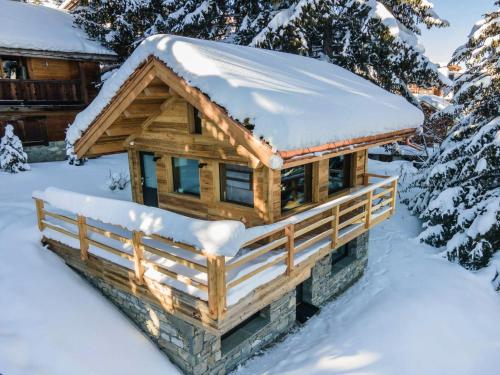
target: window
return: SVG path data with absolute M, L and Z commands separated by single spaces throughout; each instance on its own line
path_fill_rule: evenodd
M 348 155 L 343 155 L 329 159 L 329 175 L 328 194 L 330 195 L 336 192 L 346 188 L 349 186 L 350 163 L 350 159 Z
M 300 166 L 281 170 L 281 207 L 282 211 L 288 211 L 306 203 L 311 202 L 312 196 L 311 192 L 312 188 L 312 164 L 308 164 Z
M 195 108 L 194 109 L 194 126 L 193 133 L 196 134 L 202 134 L 202 124 L 201 115 L 199 111 Z
M 173 179 L 174 191 L 178 193 L 193 195 L 198 196 L 200 195 L 199 163 L 198 160 L 183 158 L 176 158 L 172 158 L 173 170 Z
M 221 351 L 223 355 L 238 347 L 241 344 L 263 329 L 270 321 L 264 317 L 264 312 L 260 311 L 250 317 L 242 322 L 238 325 L 223 335 L 221 337 Z
M 353 249 L 352 241 L 334 250 L 331 255 L 331 265 L 332 267 L 331 272 L 336 273 L 342 270 L 346 267 L 350 265 L 354 260 L 355 262 L 356 257 L 354 253 L 355 249 Z
M 27 79 L 27 74 L 26 67 L 22 65 L 22 60 L 17 57 L 4 57 L 0 59 L 0 78 L 5 79 Z
M 253 171 L 249 167 L 229 164 L 220 164 L 221 201 L 223 201 L 235 203 L 253 207 Z

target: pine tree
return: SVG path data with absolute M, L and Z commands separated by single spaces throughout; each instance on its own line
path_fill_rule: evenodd
M 164 7 L 162 0 L 88 0 L 74 11 L 75 19 L 75 23 L 84 29 L 91 38 L 99 41 L 107 47 L 113 50 L 123 59 L 127 57 L 143 39 L 150 35 L 149 33 L 155 23 L 162 14 Z
M 423 1 L 413 1 L 411 5 L 402 6 L 400 1 L 390 1 L 399 13 L 395 16 L 379 2 L 372 0 L 362 1 L 340 0 L 310 0 L 308 1 L 281 2 L 280 7 L 254 17 L 248 24 L 255 25 L 254 20 L 271 18 L 258 33 L 251 29 L 254 35 L 250 45 L 324 59 L 363 76 L 389 91 L 403 95 L 417 105 L 407 86 L 412 83 L 425 87 L 438 86 L 442 85 L 435 65 L 429 62 L 418 45 L 415 33 L 419 33 L 418 22 L 425 22 L 430 26 L 446 26 L 447 22 L 438 18 L 432 11 L 432 5 L 425 0 L 427 14 L 422 7 Z M 249 38 L 249 28 L 236 31 L 235 41 L 247 42 Z
M 447 109 L 444 115 L 451 114 L 454 119 L 454 126 L 440 148 L 423 167 L 414 181 L 405 189 L 406 201 L 412 211 L 423 219 L 425 229 L 420 236 L 420 240 L 435 246 L 446 246 L 446 255 L 449 260 L 458 262 L 468 269 L 476 269 L 486 266 L 494 253 L 500 249 L 500 70 L 500 8 L 487 14 L 472 29 L 467 43 L 455 52 L 452 62 L 465 64 L 466 71 L 455 83 L 453 105 Z M 495 5 L 500 7 L 500 1 L 496 0 Z
M 26 153 L 24 152 L 22 144 L 19 138 L 14 133 L 14 127 L 10 124 L 5 125 L 5 132 L 4 136 L 0 141 L 0 168 L 10 173 L 17 173 L 21 171 L 26 171 L 31 169 L 27 162 L 28 158 Z
M 228 0 L 188 0 L 186 1 L 169 1 L 165 2 L 162 14 L 167 15 L 158 18 L 153 29 L 149 30 L 148 34 L 152 35 L 159 32 L 188 36 L 201 39 L 218 40 L 223 38 L 226 34 L 227 25 L 226 18 Z

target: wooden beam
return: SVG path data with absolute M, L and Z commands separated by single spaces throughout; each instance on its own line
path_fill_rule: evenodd
M 287 238 L 286 246 L 287 256 L 287 266 L 286 273 L 289 277 L 292 272 L 294 267 L 294 262 L 295 244 L 294 239 L 295 241 L 295 237 L 294 233 L 295 229 L 293 224 L 290 224 L 285 227 L 285 235 Z
M 139 231 L 133 231 L 132 236 L 133 247 L 134 257 L 134 266 L 135 276 L 138 284 L 141 285 L 144 283 L 144 274 L 145 270 L 142 262 L 144 257 L 143 250 L 141 243 L 142 233 Z

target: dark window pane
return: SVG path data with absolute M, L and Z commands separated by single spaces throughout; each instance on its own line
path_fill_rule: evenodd
M 201 115 L 199 112 L 195 107 L 194 109 L 194 133 L 197 134 L 202 134 L 202 130 Z
M 345 244 L 337 249 L 333 250 L 331 259 L 332 265 L 333 266 L 337 264 L 342 260 L 348 257 L 349 255 L 349 244 Z
M 349 160 L 348 156 L 340 156 L 329 159 L 329 185 L 328 190 L 329 194 L 331 194 L 348 187 L 349 185 Z
M 199 163 L 198 160 L 183 158 L 173 158 L 173 167 L 174 189 L 175 192 L 180 193 L 194 195 L 199 196 L 200 194 Z
M 312 165 L 310 164 L 286 169 L 281 171 L 281 205 L 282 211 L 287 211 L 295 208 L 305 203 L 311 202 L 312 194 L 311 195 L 312 175 Z
M 249 206 L 253 206 L 253 172 L 250 168 L 243 166 L 225 164 L 221 164 L 220 170 L 221 180 L 221 200 L 223 201 L 232 202 Z

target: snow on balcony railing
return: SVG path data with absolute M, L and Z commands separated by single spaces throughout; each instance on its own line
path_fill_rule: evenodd
M 33 194 L 37 209 L 38 226 L 44 237 L 60 242 L 72 248 L 79 249 L 81 258 L 84 262 L 91 256 L 97 256 L 134 271 L 136 282 L 142 285 L 147 278 L 161 283 L 207 302 L 210 313 L 214 318 L 221 318 L 225 310 L 257 288 L 270 282 L 281 276 L 292 277 L 307 267 L 312 267 L 317 260 L 355 238 L 393 213 L 395 208 L 397 178 L 366 174 L 366 185 L 353 188 L 340 197 L 276 223 L 245 229 L 241 222 L 229 220 L 209 221 L 191 218 L 171 212 L 134 203 L 85 195 L 53 188 Z M 368 184 L 370 178 L 377 178 L 378 182 Z

